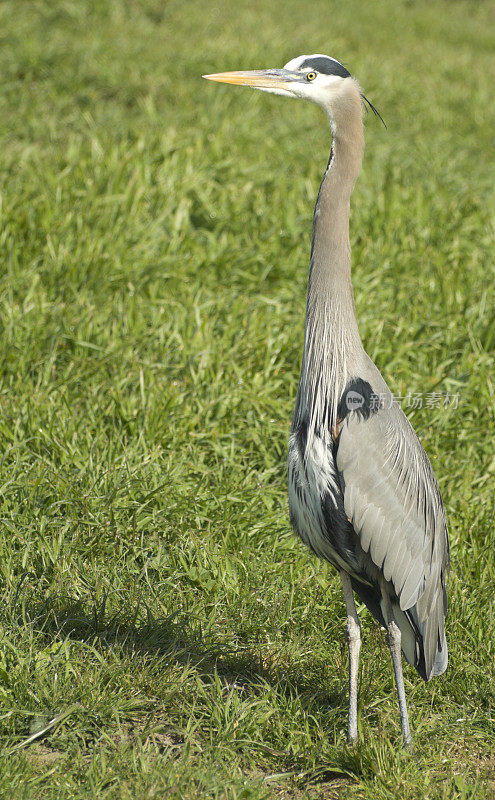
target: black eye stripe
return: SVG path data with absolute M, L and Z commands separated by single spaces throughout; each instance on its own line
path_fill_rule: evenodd
M 315 71 L 321 73 L 329 75 L 335 75 L 343 78 L 350 77 L 350 72 L 339 62 L 329 57 L 317 57 L 306 59 L 300 66 L 300 70 L 308 70 L 311 72 Z

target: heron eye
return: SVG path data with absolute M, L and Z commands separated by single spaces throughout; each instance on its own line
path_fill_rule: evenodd
M 313 71 L 308 73 L 307 72 L 306 79 L 309 81 L 313 81 L 317 77 L 317 73 Z

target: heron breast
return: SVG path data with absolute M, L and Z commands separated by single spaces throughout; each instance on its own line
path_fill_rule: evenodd
M 310 447 L 306 447 L 305 429 L 293 431 L 289 442 L 288 471 L 289 507 L 291 524 L 304 543 L 319 556 L 331 562 L 338 568 L 354 571 L 358 567 L 355 557 L 355 546 L 352 534 L 352 529 L 344 511 L 343 499 L 333 454 L 331 438 L 329 443 L 318 436 L 313 437 Z

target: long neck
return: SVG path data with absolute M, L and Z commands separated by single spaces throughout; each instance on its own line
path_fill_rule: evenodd
M 354 309 L 349 236 L 349 214 L 351 193 L 360 170 L 364 145 L 361 100 L 358 86 L 349 79 L 345 95 L 331 115 L 332 147 L 329 163 L 320 187 L 314 214 L 312 247 L 307 297 L 305 339 L 302 366 L 294 419 L 294 426 L 304 420 L 308 426 L 311 438 L 315 431 L 329 433 L 337 418 L 337 405 L 348 380 L 353 374 L 363 351 Z

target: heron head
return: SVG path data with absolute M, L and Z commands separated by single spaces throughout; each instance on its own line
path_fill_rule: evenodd
M 286 96 L 306 99 L 322 107 L 331 118 L 336 104 L 343 101 L 351 85 L 360 93 L 363 100 L 378 114 L 376 110 L 362 94 L 358 85 L 349 72 L 340 62 L 333 58 L 323 54 L 300 55 L 287 63 L 283 69 L 274 69 L 231 72 L 203 75 L 206 79 L 220 82 L 252 87 L 267 92 Z
M 349 71 L 338 61 L 328 56 L 316 54 L 298 56 L 287 63 L 283 69 L 274 69 L 232 72 L 204 75 L 205 79 L 221 82 L 253 87 L 266 92 L 287 96 L 304 98 L 326 108 L 338 94 L 344 81 L 351 77 Z

